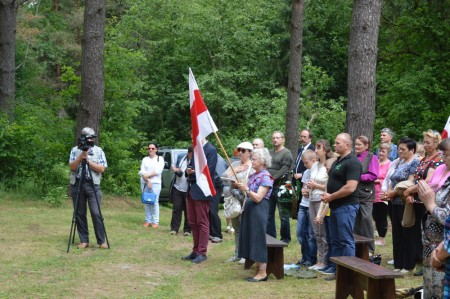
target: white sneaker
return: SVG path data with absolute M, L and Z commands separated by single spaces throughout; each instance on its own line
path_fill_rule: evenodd
M 236 258 L 238 257 L 233 256 L 227 260 L 225 261 L 228 262 L 236 262 L 240 260 L 241 259 Z
M 387 263 L 387 264 L 392 265 L 394 264 L 394 260 L 392 259 L 391 261 L 390 259 Z
M 392 271 L 397 272 L 401 272 L 403 270 L 399 269 L 395 269 Z
M 235 232 L 235 230 L 232 226 L 231 229 L 230 228 L 229 233 L 234 234 Z
M 323 265 L 316 264 L 307 268 L 310 270 L 317 270 L 322 268 L 326 266 L 327 265 L 321 264 Z
M 238 263 L 241 264 L 245 264 L 245 259 L 243 258 L 241 258 Z
M 405 269 L 401 269 L 403 270 L 400 270 L 400 273 L 404 274 L 408 274 L 409 272 L 409 271 Z

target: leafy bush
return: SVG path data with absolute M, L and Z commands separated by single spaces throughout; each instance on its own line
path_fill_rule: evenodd
M 56 207 L 60 207 L 64 201 L 68 199 L 67 188 L 68 187 L 64 187 L 60 186 L 61 187 L 56 187 L 49 190 L 49 191 L 45 197 L 43 197 L 44 201 L 50 204 L 51 206 Z

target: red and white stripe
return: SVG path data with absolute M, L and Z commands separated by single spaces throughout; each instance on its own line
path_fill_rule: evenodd
M 191 131 L 193 143 L 194 151 L 196 182 L 203 192 L 205 196 L 215 195 L 216 191 L 214 185 L 208 166 L 206 157 L 203 148 L 203 140 L 211 133 L 218 131 L 217 127 L 212 119 L 201 95 L 197 84 L 191 69 L 189 69 L 189 86 L 190 108 L 192 131 Z

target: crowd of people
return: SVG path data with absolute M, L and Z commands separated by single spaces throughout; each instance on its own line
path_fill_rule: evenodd
M 291 212 L 284 203 L 283 194 L 286 184 L 292 184 L 300 199 L 298 208 L 296 236 L 301 248 L 301 257 L 296 264 L 327 275 L 326 280 L 335 279 L 336 268 L 329 257 L 355 255 L 354 233 L 374 240 L 369 247 L 369 254 L 374 255 L 377 246 L 385 246 L 389 217 L 391 222 L 393 260 L 387 263 L 393 264 L 394 270 L 405 274 L 415 271 L 413 275 L 423 275 L 424 298 L 449 298 L 450 255 L 450 138 L 442 140 L 438 131 L 428 130 L 423 133 L 423 154 L 417 155 L 418 143 L 409 137 L 399 138 L 397 145 L 392 142 L 394 135 L 391 129 L 385 128 L 380 132 L 380 143 L 373 154 L 370 140 L 365 136 L 353 137 L 346 133 L 338 134 L 334 141 L 334 152 L 327 140 L 320 139 L 313 143 L 313 133 L 305 128 L 299 135 L 300 147 L 295 157 L 284 145 L 284 134 L 278 130 L 272 133 L 272 149 L 266 148 L 262 139 L 239 143 L 236 148 L 237 159 L 222 173 L 216 173 L 217 149 L 205 139 L 202 144 L 209 170 L 218 192 L 213 196 L 205 196 L 195 179 L 195 166 L 192 148 L 188 148 L 187 154 L 179 157 L 172 167 L 175 177 L 171 190 L 173 205 L 170 233 L 175 235 L 179 233 L 184 213 L 183 234 L 194 238 L 192 252 L 181 259 L 199 263 L 206 261 L 208 241 L 219 243 L 222 239 L 218 206 L 223 182 L 217 178 L 229 178 L 225 196 L 236 197 L 242 208 L 241 215 L 227 220 L 227 225 L 235 231 L 235 250 L 229 262 L 241 262 L 247 259 L 255 262 L 257 272 L 246 280 L 253 282 L 267 281 L 268 277 L 266 271 L 267 260 L 266 233 L 277 239 L 276 208 L 280 219 L 280 240 L 287 243 L 291 242 L 290 221 Z M 102 173 L 107 166 L 105 156 L 101 148 L 92 145 L 87 152 L 74 147 L 70 155 L 71 183 L 78 230 L 81 242 L 77 247 L 84 248 L 90 246 L 86 222 L 87 203 L 89 204 L 98 245 L 102 248 L 108 247 L 100 212 L 101 193 L 99 186 Z M 165 163 L 157 156 L 158 144 L 152 141 L 148 146 L 149 155 L 142 160 L 140 171 L 141 187 L 151 189 L 158 197 L 161 186 L 161 174 Z M 145 205 L 145 226 L 157 228 L 159 224 L 159 208 L 158 201 L 153 205 Z M 91 141 L 96 137 L 92 129 L 84 128 L 81 134 Z

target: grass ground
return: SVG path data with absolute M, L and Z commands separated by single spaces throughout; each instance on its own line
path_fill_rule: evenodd
M 199 265 L 181 261 L 180 257 L 189 253 L 192 247 L 192 237 L 176 236 L 169 235 L 171 212 L 170 207 L 161 207 L 161 220 L 159 229 L 146 228 L 142 226 L 144 212 L 142 206 L 137 198 L 114 198 L 105 196 L 102 207 L 106 229 L 111 249 L 103 250 L 93 247 L 83 250 L 71 246 L 68 254 L 67 249 L 73 209 L 70 201 L 65 202 L 61 208 L 53 208 L 41 201 L 28 200 L 17 195 L 0 192 L 0 298 L 262 298 L 334 298 L 335 282 L 324 281 L 322 274 L 314 279 L 300 279 L 289 277 L 277 281 L 272 275 L 267 283 L 248 283 L 243 279 L 253 274 L 254 269 L 246 270 L 236 263 L 224 263 L 234 252 L 234 236 L 224 234 L 224 243 L 208 245 L 208 261 Z M 300 247 L 294 240 L 285 251 L 285 263 L 295 263 L 300 257 Z M 422 278 L 408 275 L 403 279 L 396 280 L 397 288 L 405 288 L 416 287 L 422 284 Z M 392 256 L 390 235 L 388 235 L 388 245 L 379 248 L 378 253 L 382 254 L 384 266 Z M 296 221 L 291 221 L 292 237 L 294 238 Z M 91 242 L 96 239 L 91 234 Z M 76 236 L 75 245 L 79 242 Z

